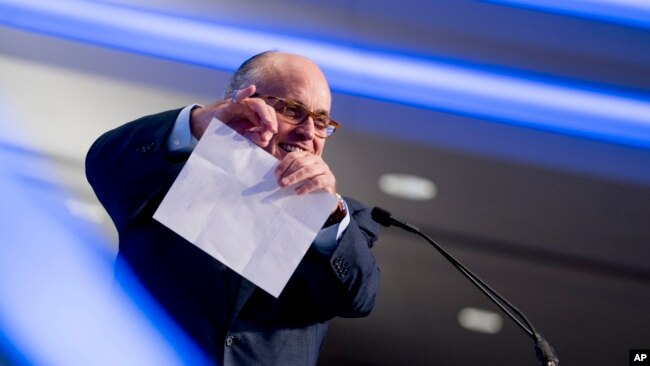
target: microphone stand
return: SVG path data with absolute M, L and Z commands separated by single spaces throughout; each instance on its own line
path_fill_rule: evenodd
M 430 238 L 419 230 L 418 228 L 408 223 L 399 221 L 393 218 L 389 212 L 376 206 L 372 211 L 372 216 L 373 220 L 386 227 L 393 226 L 399 227 L 407 231 L 418 235 L 425 239 L 457 269 L 467 278 L 484 294 L 494 303 L 513 321 L 533 340 L 537 357 L 543 366 L 559 366 L 559 360 L 553 348 L 534 327 L 524 314 L 497 292 L 489 286 Z M 511 313 L 514 312 L 520 319 Z

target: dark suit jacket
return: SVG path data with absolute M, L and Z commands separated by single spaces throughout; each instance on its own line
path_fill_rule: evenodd
M 136 120 L 103 135 L 92 146 L 86 158 L 86 174 L 97 196 L 109 213 L 119 232 L 119 252 L 116 267 L 117 279 L 131 270 L 162 306 L 204 351 L 206 355 L 218 363 L 244 365 L 315 365 L 326 332 L 328 321 L 334 317 L 358 317 L 367 315 L 373 307 L 379 284 L 379 270 L 370 249 L 377 236 L 377 225 L 371 220 L 368 208 L 346 197 L 352 219 L 332 256 L 327 258 L 313 249 L 309 250 L 278 299 L 269 295 L 153 219 L 152 215 L 183 166 L 188 156 L 171 155 L 165 147 L 168 135 L 180 110 L 174 110 Z

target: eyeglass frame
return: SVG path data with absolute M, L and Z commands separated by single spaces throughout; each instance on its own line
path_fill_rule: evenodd
M 316 126 L 316 117 L 320 118 L 324 117 L 327 118 L 328 122 L 325 128 L 325 136 L 321 136 L 316 132 L 316 136 L 325 139 L 329 138 L 337 129 L 341 127 L 340 123 L 337 122 L 326 114 L 322 114 L 314 113 L 302 103 L 294 100 L 268 95 L 264 95 L 255 93 L 250 98 L 259 98 L 265 101 L 266 104 L 270 106 L 279 114 L 284 117 L 285 122 L 295 126 L 302 124 L 307 117 L 311 117 Z M 306 114 L 301 120 L 294 124 L 296 120 L 279 112 L 273 105 L 269 104 L 267 100 L 274 100 L 282 102 L 290 106 L 296 107 L 305 112 Z M 327 129 L 331 127 L 332 129 L 328 135 Z

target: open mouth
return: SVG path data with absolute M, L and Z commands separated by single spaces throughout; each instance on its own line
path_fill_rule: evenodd
M 278 146 L 283 150 L 287 152 L 301 151 L 305 151 L 305 150 L 295 145 L 287 144 L 283 143 L 279 143 Z

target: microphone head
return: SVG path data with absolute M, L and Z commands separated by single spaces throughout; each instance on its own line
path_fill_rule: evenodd
M 372 219 L 378 223 L 386 227 L 387 227 L 391 226 L 392 222 L 392 217 L 391 213 L 386 210 L 379 207 L 374 207 L 371 212 Z

